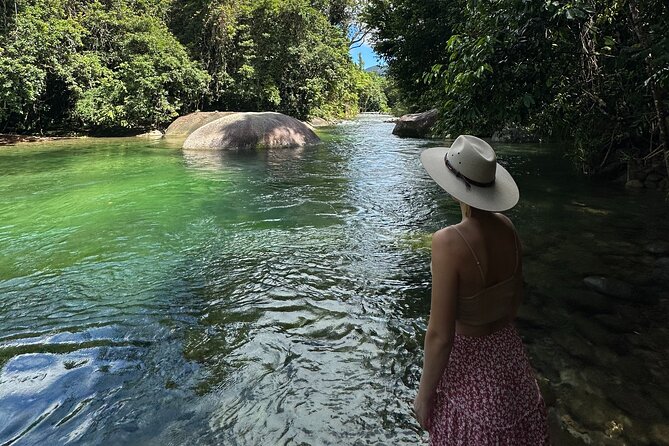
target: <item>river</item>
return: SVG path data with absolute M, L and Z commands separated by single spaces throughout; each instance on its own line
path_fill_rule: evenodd
M 283 444 L 408 445 L 427 439 L 412 417 L 411 404 L 417 388 L 429 302 L 430 233 L 459 220 L 459 208 L 431 181 L 419 163 L 418 153 L 438 141 L 394 138 L 386 116 L 366 115 L 320 132 L 323 143 L 302 149 L 220 153 L 182 152 L 177 142 L 135 139 L 86 139 L 0 148 L 0 445 L 60 444 L 233 445 Z M 669 225 L 666 202 L 659 192 L 627 190 L 577 175 L 563 156 L 561 146 L 497 145 L 498 157 L 515 177 L 521 191 L 521 202 L 507 214 L 514 220 L 523 242 L 526 299 L 517 322 L 550 407 L 552 430 L 557 444 L 669 444 L 669 347 Z

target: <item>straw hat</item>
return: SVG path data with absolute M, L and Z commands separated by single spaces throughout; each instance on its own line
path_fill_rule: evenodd
M 488 143 L 479 138 L 468 135 L 460 135 L 455 140 L 450 148 L 442 147 L 430 148 L 422 152 L 420 156 L 422 164 L 430 176 L 447 192 L 456 199 L 478 209 L 497 212 L 511 209 L 519 200 L 519 191 L 517 185 L 507 170 L 497 163 L 494 150 Z

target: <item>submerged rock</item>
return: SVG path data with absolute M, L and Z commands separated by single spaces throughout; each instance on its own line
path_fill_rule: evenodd
M 398 119 L 392 133 L 395 135 L 402 137 L 406 137 L 423 138 L 429 136 L 432 126 L 436 123 L 438 115 L 438 109 L 434 109 L 421 113 L 410 114 L 404 115 Z
M 199 128 L 211 122 L 223 117 L 235 113 L 233 112 L 224 112 L 214 111 L 212 112 L 195 112 L 179 117 L 169 125 L 165 132 L 165 137 L 186 137 Z
M 628 284 L 619 280 L 600 276 L 591 276 L 585 278 L 583 282 L 589 288 L 602 294 L 626 300 L 631 298 L 633 293 L 632 287 Z
M 284 114 L 272 112 L 247 112 L 228 115 L 207 124 L 194 131 L 184 142 L 183 148 L 194 150 L 249 149 L 260 148 L 297 147 L 319 142 L 320 138 L 303 122 Z
M 652 400 L 641 394 L 638 389 L 633 386 L 625 385 L 620 385 L 616 386 L 610 386 L 607 390 L 607 398 L 622 410 L 639 419 L 644 420 L 658 420 L 663 416 L 661 411 Z

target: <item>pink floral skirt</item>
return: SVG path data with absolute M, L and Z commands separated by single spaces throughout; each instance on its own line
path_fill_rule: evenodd
M 429 432 L 431 445 L 459 445 L 480 446 L 487 445 L 540 446 L 549 445 L 546 408 L 520 336 L 513 325 L 509 324 L 497 332 L 481 337 L 469 337 L 456 334 L 448 365 L 439 384 Z

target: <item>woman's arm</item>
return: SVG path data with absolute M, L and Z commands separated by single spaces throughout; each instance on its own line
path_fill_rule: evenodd
M 418 394 L 414 402 L 414 409 L 418 420 L 423 429 L 428 429 L 438 384 L 447 365 L 454 336 L 457 299 L 458 279 L 456 263 L 453 253 L 456 237 L 452 229 L 446 228 L 435 233 L 432 240 L 432 281 L 431 308 L 427 331 L 425 336 L 423 369 Z

